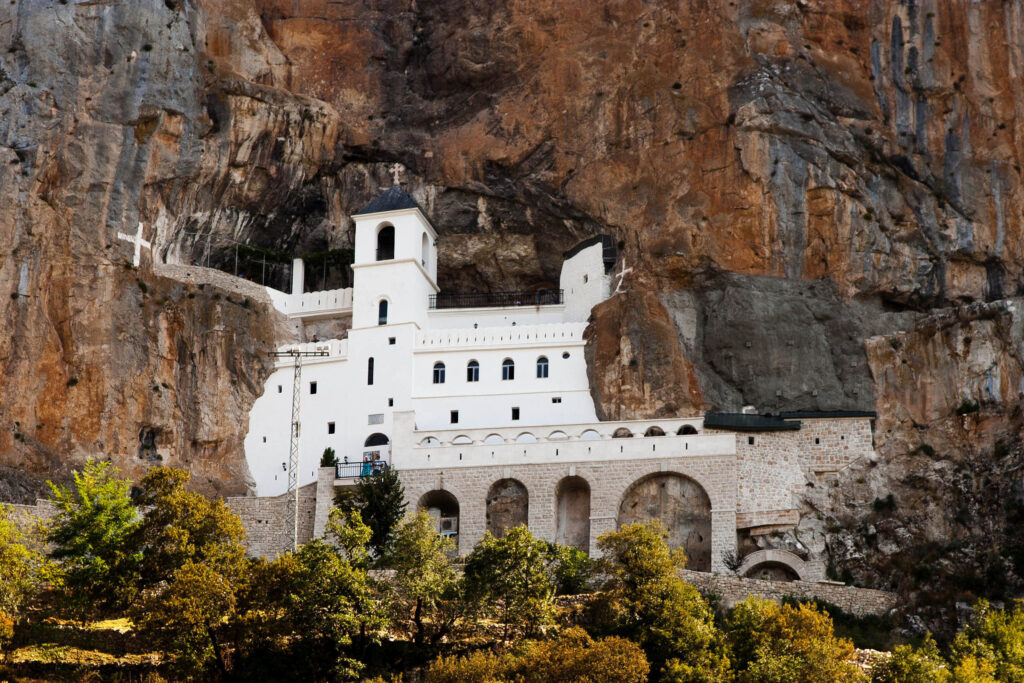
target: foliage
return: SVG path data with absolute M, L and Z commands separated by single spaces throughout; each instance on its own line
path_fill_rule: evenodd
M 486 683 L 490 681 L 515 681 L 521 683 L 637 683 L 646 682 L 649 666 L 643 652 L 636 644 L 621 638 L 611 637 L 595 641 L 582 629 L 572 628 L 564 631 L 552 640 L 526 642 L 515 652 L 502 655 L 478 651 L 464 657 L 441 657 L 431 664 L 426 677 L 427 683 Z
M 467 558 L 464 575 L 466 594 L 472 604 L 485 614 L 495 616 L 504 626 L 505 639 L 514 630 L 533 635 L 552 621 L 553 614 L 553 599 L 554 588 L 548 576 L 545 565 L 547 546 L 546 542 L 536 539 L 523 524 L 508 531 L 504 537 L 498 538 L 488 532 Z
M 1016 683 L 1024 682 L 1024 602 L 1018 601 L 1003 610 L 993 609 L 987 601 L 981 599 L 975 606 L 970 623 L 966 629 L 957 634 L 952 644 L 949 658 L 953 668 L 953 680 L 957 682 L 995 680 Z
M 920 647 L 916 648 L 909 644 L 896 646 L 889 659 L 874 666 L 871 673 L 871 680 L 875 683 L 947 683 L 950 679 L 950 674 L 935 642 L 929 633 Z
M 602 592 L 592 609 L 591 619 L 597 623 L 604 623 L 612 632 L 636 641 L 643 647 L 652 663 L 660 668 L 664 681 L 730 681 L 730 668 L 723 636 L 715 627 L 713 612 L 695 588 L 678 577 L 677 570 L 685 566 L 686 559 L 682 550 L 671 550 L 666 543 L 667 533 L 659 521 L 644 524 L 629 524 L 617 531 L 604 534 L 597 540 L 603 556 L 599 566 L 605 578 Z
M 588 592 L 595 564 L 594 560 L 581 550 L 575 547 L 556 544 L 549 544 L 548 551 L 553 563 L 553 571 L 557 595 L 575 595 Z
M 860 672 L 850 661 L 854 651 L 852 641 L 835 637 L 829 615 L 803 603 L 795 607 L 752 596 L 737 605 L 729 616 L 725 629 L 733 654 L 733 662 L 737 672 L 737 680 L 744 682 L 760 682 L 809 680 L 814 681 L 855 681 L 860 679 Z
M 0 653 L 3 647 L 14 635 L 14 626 L 28 602 L 39 590 L 46 568 L 45 559 L 39 550 L 30 545 L 21 530 L 11 519 L 11 508 L 0 503 Z
M 321 458 L 320 467 L 336 467 L 339 463 L 336 453 L 334 449 L 330 447 L 326 447 L 323 452 Z
M 454 542 L 438 534 L 434 520 L 422 510 L 415 516 L 406 518 L 397 528 L 390 551 L 384 558 L 384 566 L 394 570 L 395 574 L 388 582 L 392 595 L 392 607 L 396 625 L 405 626 L 418 646 L 428 635 L 432 644 L 444 637 L 451 629 L 460 613 L 459 584 L 449 556 L 454 552 Z
M 111 464 L 89 459 L 82 471 L 74 471 L 72 487 L 59 486 L 49 483 L 58 512 L 53 522 L 47 539 L 53 546 L 51 556 L 59 563 L 64 589 L 63 596 L 74 613 L 83 616 L 98 609 L 126 603 L 134 595 L 134 568 L 140 557 L 126 545 L 126 539 L 138 528 L 139 518 L 130 498 L 130 482 L 119 478 L 119 470 Z
M 372 531 L 369 544 L 377 557 L 382 556 L 386 552 L 395 528 L 404 515 L 406 507 L 404 489 L 396 471 L 390 468 L 359 479 L 354 494 L 336 497 L 336 505 L 346 511 L 358 511 L 362 520 Z

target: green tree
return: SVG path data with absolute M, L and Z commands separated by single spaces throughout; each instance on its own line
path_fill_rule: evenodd
M 14 627 L 21 616 L 26 605 L 38 591 L 43 580 L 46 567 L 45 559 L 41 552 L 27 541 L 23 532 L 11 518 L 11 508 L 0 503 L 0 654 L 4 652 L 4 647 L 14 635 Z
M 895 647 L 891 656 L 886 660 L 877 664 L 871 670 L 871 680 L 875 683 L 947 683 L 950 679 L 950 672 L 933 638 L 928 634 L 922 644 L 916 648 L 911 645 L 900 645 Z
M 584 552 L 576 547 L 551 543 L 548 548 L 553 566 L 553 577 L 555 582 L 557 595 L 575 595 L 588 592 L 595 565 L 595 561 Z
M 330 447 L 326 447 L 324 450 L 321 458 L 320 467 L 336 467 L 338 464 L 338 459 L 335 450 Z
M 414 516 L 408 517 L 397 527 L 389 552 L 383 559 L 382 565 L 396 572 L 387 582 L 392 594 L 392 606 L 396 624 L 405 627 L 418 646 L 428 637 L 433 645 L 450 632 L 461 611 L 458 607 L 460 602 L 459 585 L 450 557 L 454 549 L 454 542 L 438 534 L 434 520 L 426 512 L 422 511 Z
M 404 489 L 396 471 L 390 468 L 359 479 L 354 492 L 339 493 L 334 503 L 340 508 L 347 511 L 358 511 L 362 520 L 371 530 L 369 545 L 378 557 L 385 554 L 395 528 L 405 514 L 406 506 Z
M 737 605 L 729 616 L 725 630 L 733 651 L 733 662 L 739 681 L 753 683 L 769 683 L 777 681 L 824 681 L 837 682 L 862 680 L 861 673 L 851 661 L 854 650 L 852 642 L 834 635 L 831 617 L 808 604 L 801 604 L 795 607 L 752 596 Z
M 554 588 L 547 571 L 547 544 L 532 535 L 524 524 L 508 531 L 504 537 L 498 538 L 488 532 L 467 558 L 464 573 L 465 590 L 470 602 L 485 613 L 493 613 L 505 628 L 505 637 L 507 640 L 513 628 L 532 635 L 551 622 L 553 615 L 553 600 Z
M 598 569 L 604 575 L 603 591 L 592 606 L 591 617 L 593 622 L 639 643 L 664 680 L 679 681 L 731 681 L 727 649 L 721 632 L 715 627 L 713 612 L 697 590 L 678 576 L 677 571 L 685 566 L 686 558 L 682 550 L 671 550 L 666 543 L 667 533 L 659 521 L 644 524 L 629 524 L 617 531 L 604 534 L 597 540 L 603 556 Z
M 987 601 L 981 599 L 975 606 L 968 627 L 956 635 L 952 644 L 949 658 L 953 669 L 953 681 L 985 681 L 992 677 L 1000 682 L 1017 683 L 1024 682 L 1024 602 L 1016 601 L 1005 609 L 993 609 Z
M 130 498 L 130 482 L 120 478 L 118 469 L 112 464 L 89 459 L 82 471 L 74 471 L 72 487 L 60 486 L 49 483 L 58 512 L 51 525 L 48 540 L 52 545 L 51 555 L 58 563 L 62 574 L 63 598 L 76 615 L 83 616 L 99 609 L 125 604 L 135 595 L 134 569 L 140 555 L 129 550 L 126 540 L 139 526 L 139 518 Z

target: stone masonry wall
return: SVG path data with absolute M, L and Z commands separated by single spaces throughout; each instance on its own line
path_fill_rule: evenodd
M 225 501 L 232 511 L 240 517 L 246 532 L 249 555 L 257 557 L 272 557 L 290 550 L 289 541 L 289 521 L 287 513 L 287 495 L 269 498 L 247 497 L 231 497 Z M 310 541 L 313 537 L 317 499 L 317 484 L 313 483 L 299 489 L 299 519 L 298 540 L 300 544 Z
M 735 576 L 682 570 L 682 577 L 703 592 L 716 594 L 721 597 L 723 607 L 729 608 L 752 594 L 778 601 L 790 597 L 800 600 L 816 599 L 830 603 L 848 613 L 860 616 L 885 614 L 897 606 L 898 598 L 895 594 L 883 591 L 848 586 L 837 584 L 800 581 L 782 582 L 743 578 Z

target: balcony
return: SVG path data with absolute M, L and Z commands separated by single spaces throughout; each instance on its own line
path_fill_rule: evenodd
M 339 463 L 336 467 L 336 479 L 357 479 L 371 476 L 374 474 L 385 471 L 390 467 L 386 462 L 378 460 L 379 461 L 367 461 L 360 463 Z
M 535 291 L 513 291 L 460 294 L 450 294 L 442 293 L 429 296 L 428 304 L 430 309 L 447 309 L 556 305 L 564 303 L 564 292 L 561 288 L 556 290 L 543 289 Z

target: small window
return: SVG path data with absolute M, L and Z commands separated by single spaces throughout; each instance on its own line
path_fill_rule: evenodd
M 520 419 L 520 407 L 512 407 L 511 412 L 511 420 L 516 421 Z
M 754 445 L 755 443 L 755 437 L 751 436 L 749 436 L 748 439 L 748 445 Z
M 502 364 L 502 380 L 514 380 L 515 376 L 515 366 L 514 362 L 510 359 L 505 359 Z
M 382 299 L 379 303 L 378 308 L 378 325 L 386 325 L 388 317 L 388 302 L 386 299 Z
M 316 381 L 311 381 L 309 387 L 310 385 L 310 389 L 309 393 L 312 394 L 316 394 L 318 386 Z
M 553 397 L 550 401 L 554 404 L 560 404 L 562 401 L 561 397 Z
M 267 437 L 265 436 L 262 437 L 262 442 L 265 443 L 267 442 Z
M 459 421 L 459 410 L 451 410 L 450 413 L 450 420 L 451 424 L 457 424 Z
M 568 359 L 570 356 L 569 352 L 563 352 L 562 357 L 564 359 Z
M 368 425 L 374 425 L 383 424 L 384 420 L 384 414 L 369 414 L 368 417 Z
M 583 282 L 585 285 L 588 281 L 588 274 L 584 274 L 583 277 Z
M 396 338 L 394 337 L 389 337 L 388 340 L 388 344 L 391 345 L 395 345 L 396 343 Z
M 327 428 L 328 434 L 335 434 L 335 422 L 331 421 L 327 423 Z
M 471 360 L 467 365 L 467 382 L 479 382 L 479 364 L 476 360 Z
M 388 398 L 388 407 L 393 407 L 394 403 L 394 399 L 392 398 Z
M 549 360 L 544 356 L 542 356 L 537 359 L 536 374 L 537 378 L 548 378 L 549 374 Z
M 278 385 L 277 387 L 277 391 L 278 393 L 282 393 L 283 387 L 282 389 L 282 385 Z
M 816 445 L 819 445 L 820 443 L 820 438 L 816 437 L 814 441 Z
M 373 357 L 369 357 L 367 365 L 367 385 L 374 385 L 374 368 L 375 362 Z
M 433 384 L 440 384 L 445 383 L 445 364 L 441 362 L 436 362 L 433 367 Z

